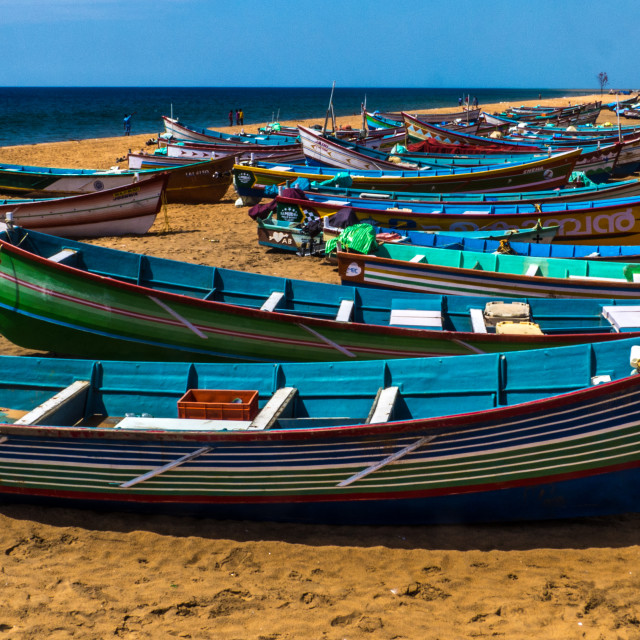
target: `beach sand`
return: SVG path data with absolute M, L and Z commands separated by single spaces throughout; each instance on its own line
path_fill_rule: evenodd
M 640 638 L 640 515 L 572 521 L 455 527 L 339 527 L 204 520 L 5 505 L 0 510 L 0 618 L 0 639 L 44 639 L 162 638 L 291 640 L 296 639 L 350 640 L 451 639 L 490 637 L 564 639 Z M 289 277 L 338 283 L 335 267 L 318 258 L 302 258 L 276 253 L 257 246 L 255 225 L 244 208 L 235 208 L 232 188 L 218 205 L 169 205 L 147 236 L 94 240 L 101 245 L 180 260 Z M 134 136 L 0 148 L 0 161 L 57 167 L 106 168 L 156 135 L 156 131 Z M 33 353 L 1 340 L 0 353 L 25 355 Z M 359 127 L 359 117 L 338 118 L 338 124 Z M 504 105 L 481 105 L 491 112 L 503 109 Z M 612 121 L 612 114 L 604 112 L 599 121 Z M 323 116 L 306 123 L 323 123 Z

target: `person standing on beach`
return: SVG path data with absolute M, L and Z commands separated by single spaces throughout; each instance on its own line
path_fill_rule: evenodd
M 243 125 L 244 116 L 242 108 L 239 111 L 239 115 L 240 125 Z
M 131 114 L 125 114 L 124 121 L 123 120 L 124 128 L 124 134 L 125 136 L 129 136 L 131 131 L 131 120 L 133 113 Z
M 233 126 L 233 110 L 230 110 L 228 116 L 229 122 L 229 126 Z
M 240 123 L 240 113 L 239 109 L 236 109 L 235 113 L 236 121 L 236 125 L 239 125 Z
M 473 108 L 478 107 L 478 100 L 476 96 L 474 96 L 473 101 Z

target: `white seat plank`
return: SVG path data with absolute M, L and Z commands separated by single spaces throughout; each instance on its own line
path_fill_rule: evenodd
M 265 311 L 270 312 L 274 311 L 277 306 L 284 297 L 284 292 L 275 291 L 270 294 L 270 296 L 261 307 L 261 311 Z
M 49 257 L 48 260 L 59 263 L 63 262 L 76 255 L 77 251 L 72 249 L 66 248 Z
M 625 330 L 640 329 L 640 306 L 636 305 L 615 305 L 611 306 L 602 306 L 602 315 L 612 326 L 618 333 Z
M 248 427 L 249 430 L 263 430 L 271 428 L 282 414 L 290 405 L 297 393 L 296 387 L 284 387 L 277 390 L 261 410 Z
M 378 393 L 367 421 L 370 424 L 380 424 L 389 421 L 395 404 L 399 396 L 399 387 L 395 386 L 383 388 Z
M 354 307 L 354 300 L 346 299 L 341 301 L 340 306 L 335 319 L 339 322 L 350 322 L 352 315 Z
M 472 324 L 473 332 L 476 333 L 487 333 L 486 323 L 485 322 L 483 310 L 479 308 L 473 308 L 469 310 Z
M 437 310 L 400 309 L 399 309 L 392 309 L 391 311 L 389 324 L 393 326 L 411 326 L 433 328 L 442 328 L 442 318 L 441 311 Z
M 53 426 L 73 425 L 82 418 L 85 400 L 90 385 L 89 381 L 76 381 L 17 420 L 14 424 L 23 426 L 45 424 Z

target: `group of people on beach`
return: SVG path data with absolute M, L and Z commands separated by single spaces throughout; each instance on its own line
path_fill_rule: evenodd
M 235 109 L 235 117 L 236 125 L 244 125 L 244 115 L 242 109 Z M 230 109 L 228 116 L 229 122 L 229 126 L 233 126 L 234 111 Z
M 460 107 L 466 102 L 468 105 L 468 97 L 467 97 L 466 101 L 464 96 L 460 97 L 459 96 L 458 102 Z M 476 96 L 474 96 L 473 99 L 472 105 L 474 108 L 478 107 L 478 100 Z

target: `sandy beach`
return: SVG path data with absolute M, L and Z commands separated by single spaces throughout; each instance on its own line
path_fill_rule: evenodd
M 456 639 L 485 637 L 606 640 L 640 638 L 640 515 L 571 521 L 454 527 L 337 527 L 190 519 L 0 504 L 0 606 L 0 639 L 48 639 L 161 638 L 291 640 L 295 639 L 352 640 Z M 95 244 L 185 261 L 302 279 L 339 283 L 336 268 L 321 259 L 275 253 L 258 246 L 255 223 L 248 217 L 246 208 L 236 208 L 233 188 L 217 205 L 169 205 L 146 236 L 98 239 Z M 132 136 L 0 148 L 0 161 L 54 167 L 105 168 L 119 164 L 129 149 L 138 150 L 159 131 L 137 133 L 134 119 Z M 0 354 L 24 355 L 33 354 L 0 338 Z M 337 118 L 338 125 L 360 127 L 359 115 Z M 480 106 L 490 112 L 502 111 L 509 103 Z M 604 110 L 598 121 L 615 123 L 615 115 Z M 598 95 L 580 97 L 580 103 L 600 99 Z M 578 98 L 543 102 L 565 105 Z M 325 114 L 303 124 L 323 123 Z M 244 125 L 248 133 L 260 125 Z M 616 97 L 603 95 L 604 103 Z

